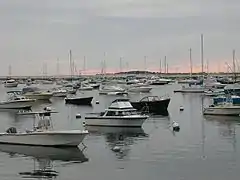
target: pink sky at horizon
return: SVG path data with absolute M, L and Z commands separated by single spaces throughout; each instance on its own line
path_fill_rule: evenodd
M 208 73 L 209 72 L 227 72 L 228 70 L 226 63 L 223 61 L 219 61 L 219 63 L 218 64 L 214 63 L 209 63 Z M 188 64 L 184 67 L 180 65 L 170 66 L 169 65 L 168 72 L 171 73 L 189 73 L 190 71 L 190 65 Z M 82 73 L 80 74 L 86 75 L 90 75 L 99 74 L 101 71 L 101 69 L 88 69 L 84 72 L 85 71 L 78 71 Z M 200 64 L 193 66 L 192 70 L 194 74 L 195 73 L 201 72 L 201 68 L 202 68 Z M 120 72 L 120 69 L 118 68 L 107 68 L 106 71 L 106 73 L 115 73 Z M 140 70 L 144 71 L 146 69 L 142 68 L 124 68 L 123 67 L 122 72 L 127 71 L 133 71 Z M 148 71 L 159 72 L 159 68 L 157 68 L 153 66 L 147 68 Z M 207 65 L 205 65 L 204 69 L 206 73 L 207 71 Z M 163 66 L 161 72 L 165 73 L 164 72 L 164 69 Z M 230 65 L 231 67 L 231 64 Z

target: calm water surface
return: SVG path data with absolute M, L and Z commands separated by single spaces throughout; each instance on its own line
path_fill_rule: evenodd
M 202 107 L 210 103 L 210 99 L 204 99 L 199 95 L 193 94 L 185 95 L 172 93 L 173 90 L 178 88 L 178 85 L 169 85 L 165 86 L 154 87 L 152 94 L 157 95 L 163 95 L 167 93 L 172 97 L 169 107 L 170 117 L 156 117 L 148 119 L 141 128 L 127 129 L 129 128 L 99 128 L 95 127 L 90 129 L 91 132 L 83 142 L 88 148 L 84 148 L 81 144 L 79 147 L 82 151 L 75 149 L 66 149 L 12 146 L 0 145 L 0 180 L 35 179 L 21 173 L 26 172 L 31 172 L 35 169 L 44 168 L 50 168 L 57 171 L 56 177 L 45 177 L 47 179 L 55 179 L 74 180 L 78 179 L 91 180 L 108 180 L 112 179 L 119 180 L 127 179 L 136 180 L 144 180 L 149 179 L 154 180 L 191 179 L 232 180 L 239 179 L 238 175 L 238 171 L 240 167 L 239 160 L 240 156 L 239 153 L 240 145 L 237 141 L 240 139 L 239 126 L 240 120 L 236 119 L 217 118 L 211 117 L 203 118 L 201 111 Z M 60 113 L 53 115 L 54 124 L 56 129 L 83 129 L 82 123 L 84 119 L 75 119 L 76 113 L 81 113 L 83 117 L 85 112 L 92 112 L 104 110 L 115 97 L 98 96 L 97 92 L 84 92 L 85 95 L 92 94 L 95 100 L 99 100 L 100 104 L 90 107 L 65 105 L 64 99 L 58 98 L 51 99 L 51 103 L 47 102 L 35 104 L 34 109 L 39 110 L 46 106 L 50 106 Z M 23 130 L 32 127 L 32 122 L 31 118 L 22 118 L 16 117 L 12 112 L 0 112 L 0 130 L 4 131 L 10 126 L 15 126 Z M 179 132 L 173 133 L 169 128 L 169 124 L 173 120 L 179 122 L 181 128 Z M 4 98 L 6 91 L 5 87 L 0 87 L 0 96 Z M 111 150 L 116 145 L 121 147 L 121 152 L 115 152 Z M 138 99 L 144 95 L 130 95 L 130 99 Z M 184 106 L 184 111 L 179 111 L 180 106 Z M 44 177 L 37 177 L 40 179 L 44 179 Z

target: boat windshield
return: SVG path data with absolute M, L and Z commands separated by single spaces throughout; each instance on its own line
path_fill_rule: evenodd
M 133 110 L 128 110 L 130 111 L 108 111 L 106 115 L 107 116 L 124 116 L 137 115 L 137 111 Z

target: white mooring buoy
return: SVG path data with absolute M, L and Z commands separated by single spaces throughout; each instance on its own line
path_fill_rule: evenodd
M 174 121 L 173 121 L 172 125 L 173 131 L 177 131 L 177 133 L 180 129 L 180 127 L 178 123 Z
M 115 152 L 120 152 L 121 150 L 122 149 L 118 146 L 115 146 L 111 149 Z
M 180 106 L 180 111 L 183 111 L 184 109 L 184 107 L 182 106 Z
M 77 115 L 76 113 L 76 118 L 81 118 L 81 114 L 79 112 Z

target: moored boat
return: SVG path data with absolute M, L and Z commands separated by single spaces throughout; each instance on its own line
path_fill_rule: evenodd
M 222 103 L 224 104 L 216 105 L 212 105 L 206 108 L 204 108 L 203 114 L 206 115 L 215 115 L 232 116 L 239 116 L 240 114 L 240 106 L 235 106 L 231 104 L 233 103 Z
M 53 93 L 52 92 L 48 92 L 42 91 L 38 88 L 36 87 L 26 87 L 22 89 L 22 95 L 26 97 L 31 99 L 42 100 L 50 100 L 50 99 L 53 95 Z
M 30 109 L 36 100 L 37 99 L 32 99 L 26 98 L 22 96 L 15 94 L 18 92 L 16 91 L 9 91 L 8 94 L 9 94 L 9 98 L 8 99 L 4 101 L 0 101 L 0 109 Z
M 6 80 L 4 84 L 4 87 L 8 88 L 17 87 L 18 86 L 18 82 L 17 81 L 13 79 L 8 79 L 10 80 Z
M 104 111 L 106 112 L 91 114 L 85 117 L 85 125 L 92 126 L 104 126 L 123 127 L 141 127 L 144 122 L 148 117 L 147 115 L 142 115 L 138 113 L 136 109 L 134 109 L 128 99 L 117 99 L 112 102 L 113 103 L 109 106 L 110 107 Z
M 131 105 L 136 109 L 139 111 L 145 112 L 155 115 L 160 115 L 167 116 L 169 115 L 168 110 L 168 106 L 170 102 L 170 98 L 166 98 L 155 96 L 147 96 L 138 101 L 131 101 Z
M 17 129 L 14 127 L 10 127 L 6 132 L 0 133 L 0 143 L 3 144 L 29 145 L 34 146 L 42 146 L 71 147 L 75 147 L 79 145 L 83 140 L 84 138 L 88 133 L 88 131 L 74 130 L 54 130 L 53 128 L 53 124 L 51 120 L 51 114 L 56 112 L 53 112 L 48 110 L 44 110 L 46 111 L 38 112 L 33 112 L 31 113 L 37 116 L 39 120 L 37 125 L 35 125 L 35 122 L 32 130 L 27 130 L 24 132 L 17 132 Z
M 222 95 L 223 96 L 218 96 L 213 98 L 213 104 L 217 104 L 227 102 L 225 101 L 229 102 L 233 102 L 231 103 L 235 105 L 240 105 L 240 96 L 234 95 L 230 95 L 230 97 L 229 97 Z
M 82 105 L 92 105 L 92 103 L 93 97 L 68 97 L 70 98 L 65 98 L 65 103 L 67 104 Z

